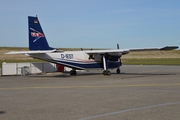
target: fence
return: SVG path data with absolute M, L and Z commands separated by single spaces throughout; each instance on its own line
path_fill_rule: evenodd
M 20 75 L 35 74 L 42 73 L 55 72 L 57 70 L 56 65 L 57 64 L 47 62 L 43 62 L 41 63 L 2 63 L 2 67 L 1 74 L 4 75 Z

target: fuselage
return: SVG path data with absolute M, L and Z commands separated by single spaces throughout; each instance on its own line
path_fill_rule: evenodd
M 102 69 L 103 67 L 103 65 L 102 56 L 98 54 L 90 55 L 88 54 L 84 51 L 65 51 L 63 52 L 46 53 L 38 54 L 29 54 L 31 57 L 47 61 L 51 62 L 65 66 L 75 69 L 81 70 L 88 69 L 94 69 L 92 68 L 98 69 L 98 68 Z M 108 56 L 112 58 L 108 60 L 108 68 L 118 68 L 121 64 L 120 60 L 119 62 L 119 57 L 115 56 Z

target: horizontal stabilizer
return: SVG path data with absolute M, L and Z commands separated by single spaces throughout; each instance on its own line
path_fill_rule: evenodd
M 12 51 L 4 54 L 32 54 L 45 53 L 51 53 L 56 51 L 56 49 L 52 50 L 48 50 L 34 51 Z

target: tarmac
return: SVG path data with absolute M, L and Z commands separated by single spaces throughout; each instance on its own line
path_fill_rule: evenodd
M 111 72 L 111 76 L 103 76 L 101 71 L 94 70 L 87 72 L 80 72 L 75 76 L 71 76 L 66 73 L 55 73 L 40 75 L 18 76 L 0 76 L 0 119 L 3 120 L 75 120 L 180 120 L 180 66 L 164 66 L 150 65 L 152 66 L 144 65 L 125 65 L 121 67 L 121 74 L 116 74 L 114 69 Z

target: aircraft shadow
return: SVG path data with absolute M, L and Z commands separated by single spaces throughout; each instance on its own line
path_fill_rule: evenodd
M 119 75 L 177 75 L 174 73 L 122 73 Z
M 177 75 L 174 73 L 122 73 L 120 74 L 121 78 L 122 79 L 135 78 L 146 77 L 159 76 L 166 76 L 173 75 Z
M 65 73 L 53 76 L 54 77 L 72 77 L 85 76 L 89 76 L 102 75 L 102 73 L 93 73 L 86 72 L 82 73 L 77 73 L 77 75 L 70 75 L 69 73 Z
M 53 74 L 53 73 L 50 75 L 45 75 L 47 74 L 41 75 L 30 75 L 28 76 L 35 77 L 58 77 L 67 78 L 71 77 L 86 76 L 98 76 L 96 75 L 100 76 L 104 76 L 101 72 L 95 73 L 91 72 L 87 72 L 77 73 L 77 75 L 69 75 L 69 73 L 67 72 L 65 73 Z M 111 73 L 111 75 L 112 75 L 116 76 L 115 75 L 123 78 L 124 77 L 129 78 L 134 77 L 132 78 L 139 77 L 143 77 L 154 76 L 158 76 L 173 75 L 177 75 L 174 73 L 124 73 L 124 72 L 119 74 L 115 73 Z

